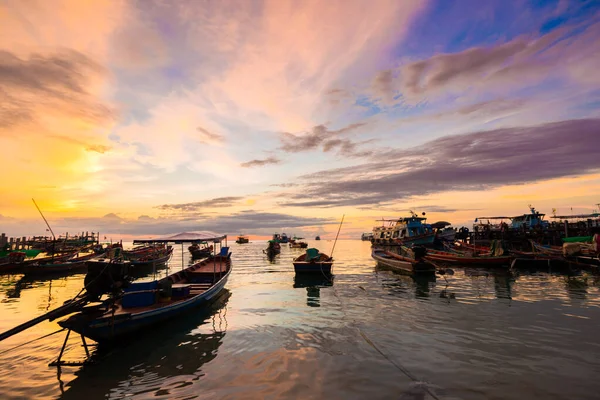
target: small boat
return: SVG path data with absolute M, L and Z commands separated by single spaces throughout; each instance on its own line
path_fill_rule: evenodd
M 321 240 L 320 236 L 316 236 L 315 239 L 316 240 Z
M 263 249 L 263 253 L 267 254 L 268 257 L 271 258 L 278 254 L 280 254 L 281 250 L 281 247 L 279 243 L 273 240 L 269 240 L 267 249 Z
M 513 257 L 509 255 L 507 256 L 471 255 L 454 253 L 442 251 L 428 250 L 427 254 L 425 257 L 426 260 L 462 265 L 469 265 L 492 266 L 505 267 L 510 265 Z
M 164 278 L 150 282 L 132 283 L 115 297 L 76 313 L 58 322 L 61 327 L 68 329 L 99 342 L 111 342 L 120 338 L 143 332 L 151 326 L 165 321 L 193 308 L 208 304 L 222 293 L 231 271 L 230 252 L 227 256 L 220 255 L 200 262 Z
M 289 248 L 306 248 L 308 247 L 308 243 L 300 241 L 298 242 L 290 242 L 289 246 L 291 247 Z
M 376 260 L 379 265 L 402 273 L 415 274 L 435 274 L 436 269 L 434 265 L 429 262 L 423 257 L 419 257 L 419 259 L 404 256 L 380 249 L 372 249 L 372 258 Z
M 99 256 L 94 253 L 84 255 L 72 258 L 66 261 L 61 261 L 45 263 L 34 263 L 24 266 L 20 271 L 29 275 L 39 275 L 73 271 L 83 271 L 87 270 L 87 261 Z
M 293 260 L 294 269 L 296 273 L 318 273 L 331 274 L 331 270 L 333 262 L 333 259 L 324 253 L 320 253 L 318 249 L 311 248 L 306 250 L 306 252 Z
M 289 243 L 289 237 L 285 234 L 287 233 L 282 233 L 280 237 L 280 241 L 278 242 L 283 243 L 285 243 L 283 244 Z
M 188 251 L 192 254 L 192 259 L 197 259 L 209 257 L 212 253 L 214 249 L 212 245 L 209 246 L 207 242 L 202 242 L 199 244 L 195 243 L 188 247 Z
M 290 238 L 289 244 L 290 248 L 307 248 L 309 244 L 300 240 L 304 238 L 294 236 L 291 240 Z
M 241 244 L 249 243 L 249 239 L 248 237 L 244 235 L 241 235 L 237 237 L 236 243 Z
M 148 266 L 159 265 L 167 263 L 171 257 L 173 252 L 172 246 L 168 246 L 167 251 L 162 251 L 152 254 L 150 254 L 145 257 L 130 261 L 132 266 Z
M 0 272 L 18 272 L 24 268 L 34 265 L 41 265 L 58 262 L 64 262 L 75 256 L 78 253 L 69 253 L 58 255 L 28 259 L 24 259 L 23 253 L 17 252 L 12 252 L 3 263 L 0 263 Z
M 535 242 L 531 241 L 532 246 L 534 251 L 537 252 L 548 255 L 555 256 L 559 256 L 559 257 L 563 255 L 563 248 L 558 246 L 545 246 Z

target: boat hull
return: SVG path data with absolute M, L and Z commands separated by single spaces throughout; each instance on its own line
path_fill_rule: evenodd
M 301 261 L 297 262 L 293 262 L 295 273 L 318 273 L 331 274 L 331 270 L 332 268 L 333 262 L 306 262 Z
M 39 275 L 73 271 L 87 271 L 87 260 L 82 260 L 80 261 L 68 262 L 56 264 L 52 264 L 34 265 L 23 267 L 20 272 L 30 275 Z
M 512 256 L 499 256 L 497 257 L 481 256 L 470 257 L 466 256 L 440 252 L 428 252 L 426 258 L 427 260 L 462 265 L 477 266 L 500 267 L 509 267 L 513 258 Z
M 372 258 L 375 259 L 380 266 L 402 273 L 409 274 L 435 274 L 435 266 L 425 261 L 420 260 L 418 261 L 412 260 L 398 255 L 394 255 L 388 252 L 380 250 L 372 250 Z

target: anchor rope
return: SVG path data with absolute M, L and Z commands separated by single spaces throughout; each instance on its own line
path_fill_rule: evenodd
M 23 346 L 30 344 L 37 341 L 53 335 L 61 332 L 65 330 L 67 328 L 62 328 L 58 330 L 48 334 L 42 336 L 27 342 L 22 343 L 18 345 L 0 352 L 0 355 L 4 354 L 11 351 Z
M 365 342 L 368 344 L 376 351 L 399 371 L 406 376 L 415 383 L 422 382 L 413 375 L 407 368 L 403 366 L 399 363 L 393 360 L 380 349 L 367 335 L 356 323 L 356 320 L 352 319 L 353 324 Z M 347 313 L 345 309 L 344 303 L 339 295 L 336 290 L 335 285 L 332 285 L 334 295 L 338 300 L 344 317 L 349 318 Z M 440 400 L 439 396 L 432 392 L 427 386 L 423 386 L 424 390 L 435 400 Z M 326 276 L 321 267 L 321 271 L 326 278 L 332 283 L 334 281 Z M 361 287 L 361 289 L 365 289 Z

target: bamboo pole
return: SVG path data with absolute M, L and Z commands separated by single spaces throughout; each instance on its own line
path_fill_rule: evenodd
M 345 214 L 344 214 L 341 220 L 340 225 L 337 232 L 333 247 L 331 253 L 330 258 L 333 258 L 333 254 L 337 241 L 342 225 L 344 220 Z

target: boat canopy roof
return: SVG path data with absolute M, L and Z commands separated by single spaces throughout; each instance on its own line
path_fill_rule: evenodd
M 450 222 L 444 221 L 439 221 L 432 224 L 431 225 L 432 228 L 437 229 L 445 228 L 446 227 L 452 225 Z
M 175 243 L 196 243 L 212 241 L 220 241 L 225 239 L 228 235 L 213 232 L 209 231 L 192 231 L 188 232 L 184 232 L 167 236 L 150 239 L 138 239 L 134 240 L 134 244 L 141 243 L 168 243 L 166 242 Z
M 553 216 L 550 218 L 561 219 L 580 218 L 596 218 L 600 217 L 600 213 L 593 213 L 591 214 L 587 214 L 569 215 L 557 216 Z

